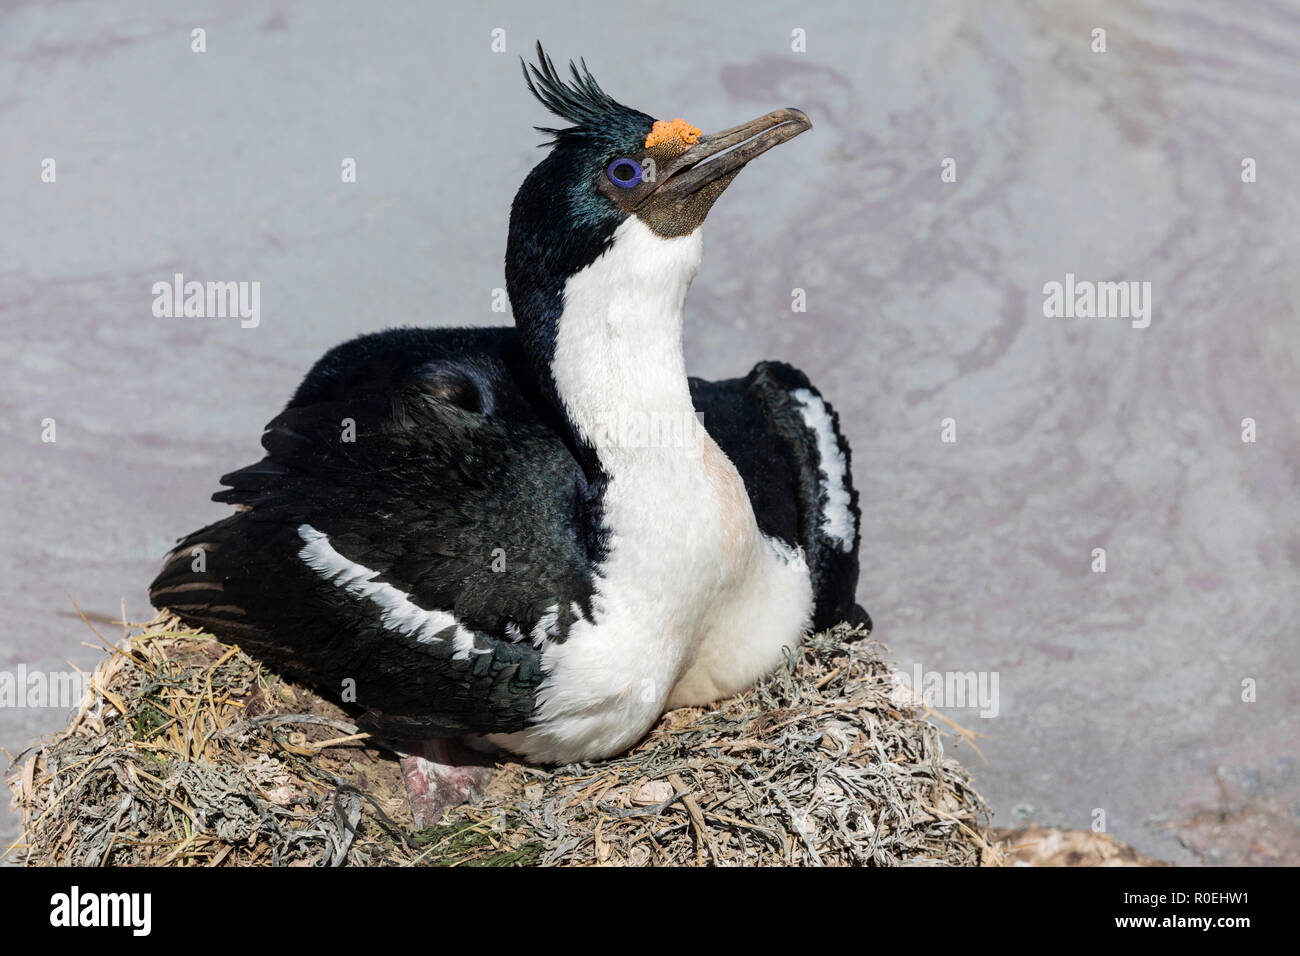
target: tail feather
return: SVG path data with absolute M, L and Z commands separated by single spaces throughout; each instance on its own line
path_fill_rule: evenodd
M 253 636 L 261 632 L 247 621 L 247 611 L 228 597 L 222 576 L 214 570 L 222 565 L 232 536 L 232 526 L 241 516 L 237 514 L 193 533 L 180 541 L 167 556 L 149 591 L 150 600 L 154 607 L 171 611 L 188 624 L 209 629 L 221 637 Z

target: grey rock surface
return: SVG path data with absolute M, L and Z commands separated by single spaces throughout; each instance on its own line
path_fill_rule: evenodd
M 494 325 L 510 197 L 533 162 L 545 115 L 523 90 L 517 60 L 540 37 L 558 61 L 581 54 L 610 93 L 648 112 L 715 130 L 787 104 L 806 109 L 817 128 L 747 169 L 708 219 L 704 265 L 688 303 L 688 359 L 695 374 L 727 378 L 768 357 L 799 364 L 837 407 L 852 442 L 865 513 L 860 596 L 904 670 L 998 673 L 998 716 L 953 706 L 943 712 L 981 734 L 986 764 L 959 745 L 1001 822 L 1089 826 L 1102 809 L 1108 830 L 1149 855 L 1183 863 L 1235 861 L 1253 840 L 1255 862 L 1294 862 L 1300 803 L 1297 631 L 1300 626 L 1300 405 L 1300 190 L 1300 10 L 1277 1 L 1111 3 L 658 3 L 651 17 L 622 15 L 606 4 L 367 4 L 311 2 L 116 5 L 80 1 L 0 5 L 0 481 L 3 485 L 0 670 L 89 668 L 98 655 L 72 601 L 97 624 L 149 615 L 145 589 L 170 542 L 227 510 L 206 500 L 221 473 L 256 459 L 259 433 L 318 354 L 344 338 L 396 324 Z M 151 286 L 178 273 L 200 280 L 261 281 L 261 323 L 153 317 Z M 1043 285 L 1066 277 L 1152 283 L 1152 320 L 1045 317 Z M 65 722 L 61 708 L 0 708 L 0 745 L 13 752 Z M 1219 810 L 1247 821 L 1228 840 L 1183 831 Z M 343 157 L 356 158 L 358 182 L 339 181 Z M 191 53 L 192 28 L 207 29 L 207 53 Z M 792 289 L 806 290 L 807 312 L 791 312 Z M 490 51 L 492 29 L 505 29 L 506 53 Z M 41 182 L 44 158 L 57 161 L 57 182 Z M 1243 158 L 1257 161 L 1257 182 L 1242 182 Z M 1106 573 L 1093 573 L 1093 548 L 1106 548 Z M 1106 29 L 1107 52 L 1092 52 L 1094 27 Z M 806 30 L 806 53 L 791 52 L 793 29 Z M 1257 442 L 1242 442 L 1242 419 L 1257 422 Z M 0 844 L 15 836 L 14 818 L 1 817 Z M 56 420 L 57 442 L 41 441 L 43 420 Z M 956 182 L 941 181 L 943 159 L 956 160 Z M 953 419 L 957 441 L 941 441 L 942 420 Z

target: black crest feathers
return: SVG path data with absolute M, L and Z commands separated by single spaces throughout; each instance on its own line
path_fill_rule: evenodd
M 521 59 L 521 66 L 528 89 L 550 112 L 571 123 L 571 127 L 560 129 L 536 127 L 538 131 L 551 136 L 556 143 L 574 140 L 605 140 L 617 143 L 638 135 L 645 136 L 653 125 L 653 118 L 619 103 L 603 91 L 582 59 L 576 64 L 570 60 L 569 69 L 571 78 L 567 83 L 538 41 L 537 46 L 537 65 L 528 64 Z

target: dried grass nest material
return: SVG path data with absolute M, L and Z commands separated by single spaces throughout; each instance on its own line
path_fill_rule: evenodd
M 29 865 L 750 865 L 969 865 L 1001 863 L 1001 853 L 988 833 L 988 809 L 959 762 L 945 755 L 940 730 L 912 706 L 900 706 L 882 646 L 844 625 L 814 636 L 787 663 L 746 693 L 709 707 L 668 712 L 635 750 L 615 759 L 547 769 L 503 759 L 480 801 L 448 812 L 440 825 L 414 833 L 396 757 L 359 732 L 342 709 L 273 674 L 239 650 L 164 615 L 123 637 L 92 674 L 92 690 L 62 736 L 17 757 L 9 783 L 24 821 L 24 838 L 10 856 Z

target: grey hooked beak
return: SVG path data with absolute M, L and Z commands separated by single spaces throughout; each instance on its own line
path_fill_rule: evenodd
M 650 202 L 669 203 L 682 200 L 721 178 L 737 171 L 756 157 L 812 128 L 812 123 L 803 111 L 793 107 L 773 111 L 749 122 L 716 133 L 705 135 L 692 147 L 658 170 L 659 185 L 637 203 L 637 209 Z

